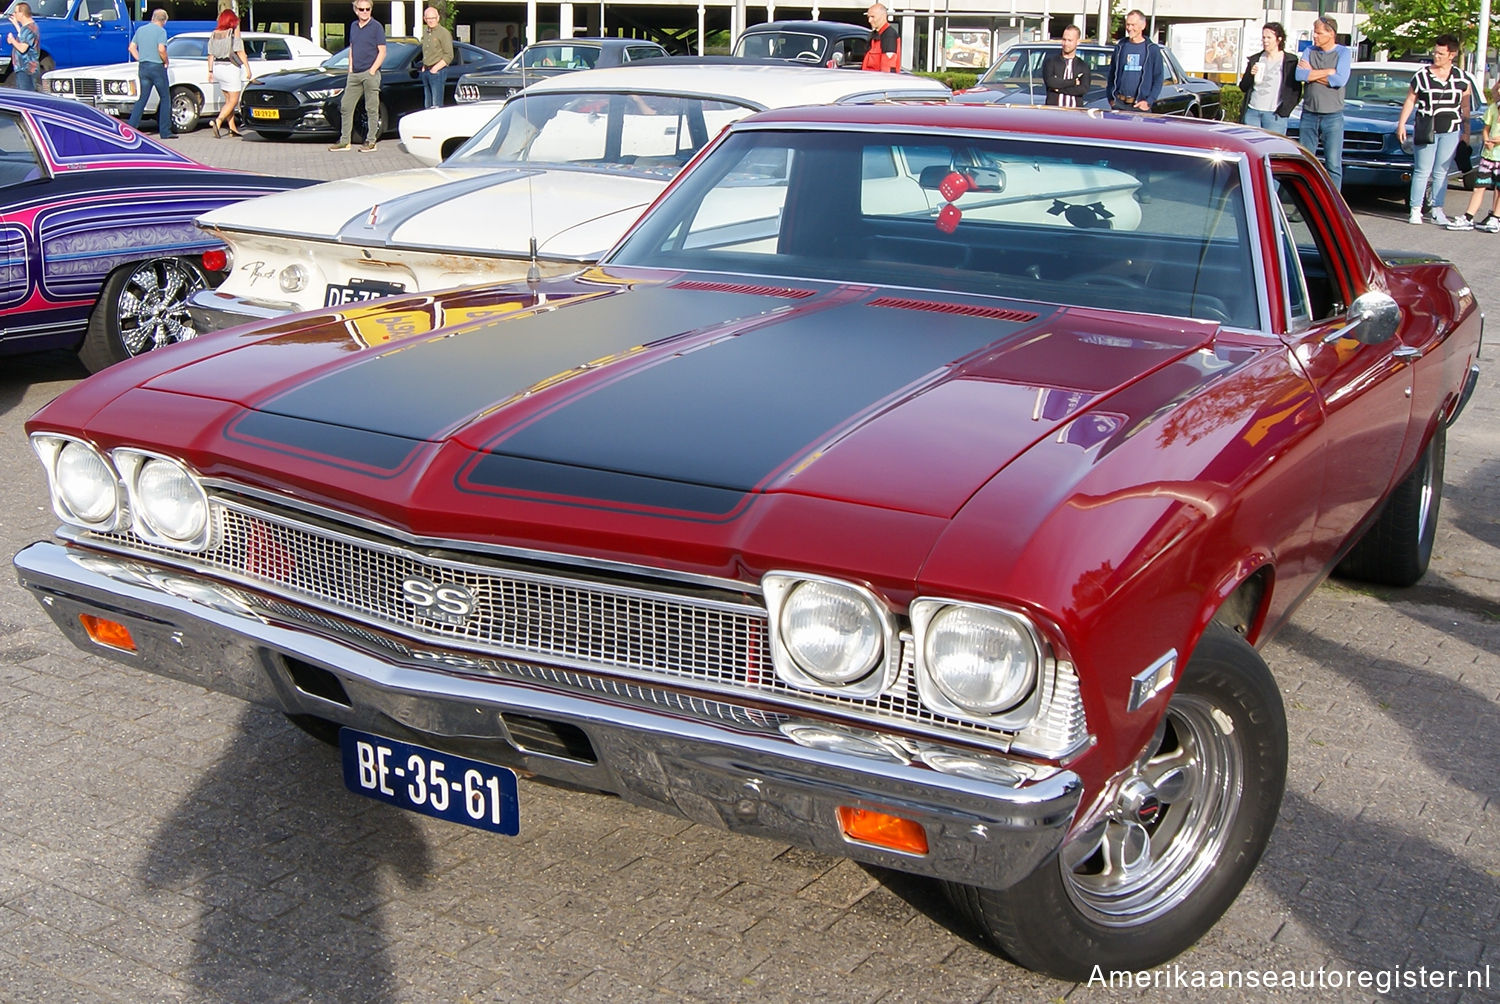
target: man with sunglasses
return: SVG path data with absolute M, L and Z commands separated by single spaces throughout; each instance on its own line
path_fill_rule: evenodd
M 356 21 L 350 24 L 348 32 L 349 60 L 346 83 L 341 102 L 341 140 L 329 149 L 333 151 L 351 150 L 352 130 L 354 117 L 362 96 L 365 106 L 368 132 L 361 152 L 374 152 L 383 124 L 380 119 L 380 67 L 386 55 L 386 38 L 383 26 L 372 18 L 372 0 L 355 0 L 354 7 Z

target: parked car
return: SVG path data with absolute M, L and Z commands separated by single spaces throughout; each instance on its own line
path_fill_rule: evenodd
M 1411 149 L 1403 147 L 1396 135 L 1396 124 L 1403 104 L 1409 92 L 1412 76 L 1426 64 L 1418 62 L 1354 62 L 1346 86 L 1343 148 L 1343 183 L 1344 187 L 1409 188 L 1413 157 Z M 1453 179 L 1472 190 L 1477 174 L 1485 104 L 1481 100 L 1471 110 L 1467 156 Z M 1295 140 L 1300 136 L 1301 105 L 1289 119 L 1288 135 Z
M 147 22 L 132 19 L 137 7 L 128 0 L 31 0 L 29 5 L 36 23 L 41 45 L 40 62 L 43 73 L 56 69 L 111 63 L 128 58 L 128 46 L 136 29 Z M 214 29 L 214 21 L 173 20 L 167 22 L 166 30 L 169 37 L 182 32 Z M 11 70 L 12 54 L 9 42 L 0 36 L 0 80 L 14 87 Z M 10 34 L 8 24 L 5 33 Z
M 242 96 L 242 123 L 265 138 L 279 139 L 297 136 L 337 137 L 341 130 L 341 102 L 348 71 L 348 49 L 342 50 L 316 69 L 288 70 L 264 75 L 247 87 Z M 381 126 L 372 132 L 368 128 L 363 102 L 358 108 L 352 134 L 359 141 L 393 132 L 400 116 L 424 106 L 420 41 L 414 38 L 390 38 L 381 73 Z M 451 101 L 458 75 L 470 69 L 503 66 L 504 58 L 468 43 L 454 42 L 454 71 L 448 75 L 445 94 Z
M 1381 258 L 1309 155 L 1283 137 L 1243 127 L 1039 109 L 872 105 L 771 111 L 733 123 L 594 269 L 555 279 L 402 297 L 210 336 L 69 389 L 27 422 L 62 530 L 15 556 L 20 579 L 82 650 L 278 709 L 342 746 L 346 786 L 392 805 L 505 833 L 529 825 L 516 769 L 727 828 L 948 882 L 956 905 L 1017 962 L 1063 978 L 1150 969 L 1193 944 L 1229 906 L 1258 862 L 1278 815 L 1289 751 L 1280 687 L 1257 651 L 1329 570 L 1394 585 L 1414 582 L 1428 565 L 1442 492 L 1445 433 L 1476 381 L 1481 314 L 1457 266 L 1429 256 Z M 1159 195 L 1128 214 L 1101 211 L 1143 177 Z M 374 345 L 361 332 L 384 325 L 392 340 Z
M 223 243 L 192 225 L 196 216 L 230 203 L 307 184 L 305 180 L 267 177 L 205 167 L 79 102 L 0 88 L 0 355 L 56 348 L 76 350 L 87 367 L 95 371 L 129 356 L 193 337 L 197 332 L 185 309 L 190 292 L 218 283 L 224 272 Z
M 193 318 L 204 330 L 360 299 L 526 276 L 533 266 L 543 275 L 571 271 L 598 260 L 692 156 L 730 122 L 761 109 L 803 103 L 863 102 L 902 97 L 934 100 L 950 93 L 942 83 L 921 78 L 848 74 L 780 66 L 639 65 L 576 73 L 539 81 L 498 109 L 488 103 L 433 109 L 408 116 L 407 148 L 451 149 L 457 141 L 442 139 L 442 129 L 475 136 L 436 167 L 332 182 L 200 219 L 200 227 L 230 246 L 234 266 L 224 285 L 191 299 Z M 414 134 L 433 135 L 419 144 Z
M 207 31 L 180 34 L 167 42 L 168 70 L 174 131 L 183 133 L 195 130 L 204 118 L 214 118 L 222 108 L 224 99 L 221 89 L 211 80 L 207 68 Z M 138 63 L 128 61 L 109 65 L 54 71 L 45 75 L 44 90 L 56 96 L 74 98 L 117 117 L 129 117 L 139 94 Z M 307 69 L 317 67 L 330 58 L 330 52 L 299 36 L 249 31 L 242 33 L 247 59 L 247 72 L 251 78 L 280 69 Z M 145 114 L 156 115 L 158 100 L 154 92 L 149 96 Z
M 1046 55 L 1060 50 L 1060 42 L 1015 44 L 1005 50 L 997 61 L 972 88 L 955 95 L 955 102 L 1033 105 L 1044 105 L 1046 95 L 1041 68 Z M 1224 118 L 1220 85 L 1204 78 L 1189 76 L 1170 49 L 1163 46 L 1163 89 L 1152 110 L 1159 114 L 1218 120 Z M 1110 64 L 1113 58 L 1113 46 L 1080 43 L 1076 50 L 1090 68 L 1092 89 L 1083 102 L 1086 107 L 1109 109 L 1110 101 L 1106 89 Z
M 664 47 L 648 40 L 612 37 L 594 38 L 582 37 L 533 43 L 504 66 L 465 73 L 458 80 L 455 93 L 456 101 L 462 103 L 503 99 L 535 81 L 587 69 L 606 68 L 670 55 Z
M 822 20 L 771 21 L 751 26 L 736 41 L 733 52 L 736 57 L 750 59 L 774 59 L 834 68 L 859 69 L 870 45 L 872 33 L 869 27 Z

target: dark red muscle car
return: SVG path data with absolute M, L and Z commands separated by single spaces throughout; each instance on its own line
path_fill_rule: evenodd
M 772 112 L 736 123 L 663 197 L 601 265 L 569 279 L 395 299 L 226 331 L 110 369 L 66 392 L 28 423 L 63 528 L 15 557 L 21 580 L 83 649 L 274 707 L 341 745 L 350 788 L 405 808 L 510 833 L 525 821 L 512 767 L 607 791 L 690 818 L 948 881 L 955 905 L 1017 962 L 1065 977 L 1148 967 L 1183 951 L 1218 919 L 1251 874 L 1275 823 L 1287 765 L 1286 726 L 1277 684 L 1256 651 L 1329 571 L 1402 585 L 1426 569 L 1443 482 L 1444 434 L 1473 384 L 1481 323 L 1469 286 L 1448 262 L 1377 256 L 1318 166 L 1298 146 L 1259 130 L 1102 113 L 899 106 Z

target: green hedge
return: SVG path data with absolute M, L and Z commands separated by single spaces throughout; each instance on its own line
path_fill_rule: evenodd
M 979 74 L 972 72 L 948 71 L 944 72 L 921 72 L 917 75 L 939 80 L 955 91 L 968 89 L 974 86 L 977 82 Z
M 1222 94 L 1221 98 L 1224 116 L 1224 121 L 1233 122 L 1240 121 L 1243 107 L 1244 95 L 1237 85 L 1225 84 L 1222 88 Z

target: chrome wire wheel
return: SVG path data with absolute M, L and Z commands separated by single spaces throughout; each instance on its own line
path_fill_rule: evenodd
M 127 356 L 135 356 L 147 351 L 193 338 L 197 333 L 187 309 L 188 297 L 205 286 L 203 278 L 196 270 L 178 259 L 164 258 L 144 262 L 134 268 L 120 285 L 115 304 L 119 341 Z
M 1170 703 L 1160 744 L 1135 775 L 1124 783 L 1097 844 L 1073 848 L 1059 857 L 1066 892 L 1085 917 L 1106 928 L 1142 925 L 1165 915 L 1191 896 L 1218 864 L 1241 802 L 1246 758 L 1229 717 L 1213 703 L 1195 695 L 1180 694 Z

